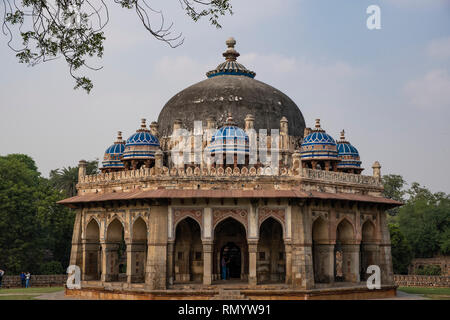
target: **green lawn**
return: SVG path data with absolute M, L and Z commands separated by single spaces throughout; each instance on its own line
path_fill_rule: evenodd
M 22 288 L 4 289 L 0 289 L 0 300 L 36 300 L 34 299 L 42 294 L 57 292 L 64 290 L 64 287 L 32 287 L 30 288 Z
M 425 297 L 436 300 L 450 300 L 450 288 L 434 288 L 412 287 L 399 287 L 398 290 L 406 293 L 422 295 Z
M 64 290 L 64 287 L 32 287 L 28 288 L 22 288 L 4 289 L 0 289 L 0 295 L 3 294 L 38 294 L 51 293 Z

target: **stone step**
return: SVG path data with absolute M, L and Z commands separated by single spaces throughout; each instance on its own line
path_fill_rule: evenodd
M 210 299 L 213 300 L 249 300 L 248 298 L 241 294 L 240 290 L 230 289 L 219 289 L 219 293 Z

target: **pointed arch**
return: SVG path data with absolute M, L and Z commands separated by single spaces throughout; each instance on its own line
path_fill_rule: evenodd
M 100 235 L 100 225 L 96 218 L 95 217 L 91 217 L 91 218 L 87 224 L 86 225 L 84 234 L 84 238 L 88 241 L 99 241 Z
M 283 237 L 283 224 L 277 219 L 275 217 L 269 216 L 261 224 L 259 230 L 258 254 L 257 257 L 257 279 L 262 283 L 266 282 L 279 283 L 283 283 L 285 279 L 286 267 L 285 249 Z
M 133 242 L 138 241 L 146 241 L 147 239 L 147 233 L 148 227 L 147 229 L 147 224 L 144 219 L 140 216 L 134 220 L 132 228 L 132 238 Z
M 313 221 L 312 228 L 312 238 L 317 244 L 320 243 L 328 243 L 330 238 L 329 235 L 329 227 L 328 223 L 323 217 L 319 216 Z
M 337 225 L 336 230 L 336 240 L 339 241 L 344 244 L 347 243 L 354 241 L 355 237 L 355 231 L 353 223 L 346 217 L 343 217 Z
M 118 217 L 114 217 L 110 222 L 107 227 L 106 240 L 109 242 L 119 242 L 123 239 L 123 234 L 125 230 L 124 226 L 122 222 Z

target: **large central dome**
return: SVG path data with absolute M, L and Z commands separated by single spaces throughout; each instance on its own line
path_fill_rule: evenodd
M 234 50 L 235 40 L 231 38 L 227 41 L 228 48 L 224 55 L 226 61 L 213 70 L 207 73 L 208 78 L 183 90 L 170 99 L 163 108 L 158 118 L 159 130 L 163 137 L 172 134 L 173 124 L 176 119 L 181 119 L 185 129 L 192 130 L 195 121 L 204 121 L 212 117 L 219 126 L 225 122 L 230 112 L 233 116 L 238 127 L 244 127 L 244 120 L 247 114 L 251 114 L 255 117 L 254 126 L 255 130 L 266 129 L 270 135 L 270 129 L 280 129 L 280 120 L 284 115 L 288 120 L 289 135 L 303 137 L 305 123 L 302 113 L 294 102 L 282 92 L 260 81 L 254 79 L 255 73 L 247 69 L 243 65 L 236 62 L 239 53 Z

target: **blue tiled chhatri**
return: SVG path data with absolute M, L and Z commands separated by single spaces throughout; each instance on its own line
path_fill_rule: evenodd
M 316 120 L 316 128 L 309 134 L 305 136 L 301 145 L 301 159 L 338 159 L 338 154 L 336 141 L 322 129 L 321 129 L 319 120 Z
M 104 160 L 102 163 L 103 168 L 112 169 L 114 169 L 123 168 L 124 166 L 121 160 L 121 156 L 122 156 L 125 149 L 125 142 L 122 138 L 121 132 L 119 130 L 117 139 L 114 144 L 107 148 L 104 154 Z
M 215 132 L 211 139 L 211 142 L 209 146 L 211 153 L 222 152 L 231 152 L 242 153 L 249 154 L 249 138 L 246 132 L 242 129 L 238 127 L 233 124 L 233 120 L 231 116 L 229 116 L 226 124 Z
M 343 169 L 356 169 L 361 170 L 361 165 L 360 156 L 358 150 L 345 139 L 345 132 L 344 129 L 341 133 L 341 137 L 337 144 L 338 151 L 339 157 L 341 161 L 338 164 L 338 168 Z

